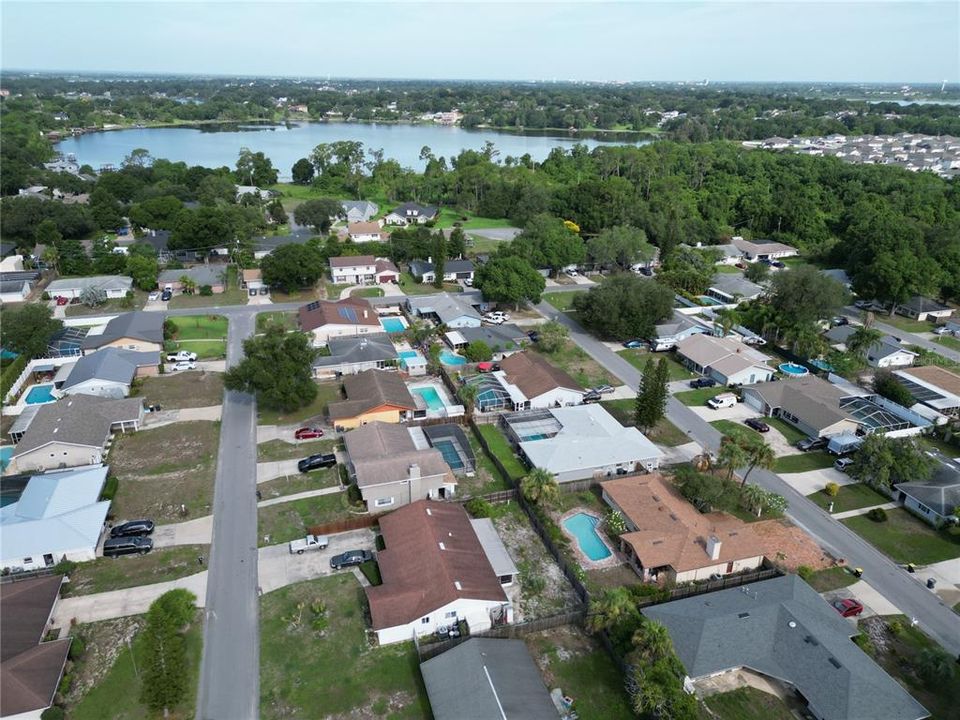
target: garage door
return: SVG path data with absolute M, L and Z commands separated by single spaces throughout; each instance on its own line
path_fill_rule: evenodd
M 761 413 L 765 412 L 763 399 L 754 393 L 744 392 L 743 395 L 743 402 L 749 407 Z

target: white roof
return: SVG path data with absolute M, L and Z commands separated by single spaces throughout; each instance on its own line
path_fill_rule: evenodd
M 519 572 L 503 543 L 490 518 L 470 519 L 470 521 L 479 541 L 494 571 L 498 576 L 515 575 Z
M 81 277 L 62 279 L 53 281 L 47 286 L 46 290 L 52 297 L 61 291 L 70 290 L 82 290 L 88 288 L 97 288 L 105 291 L 114 290 L 128 290 L 132 288 L 132 279 L 128 276 L 119 275 L 115 276 L 106 275 L 102 276 Z
M 494 377 L 498 380 L 501 386 L 508 394 L 512 403 L 516 405 L 527 401 L 528 399 L 525 394 L 521 391 L 519 387 L 509 382 L 505 371 L 499 370 L 492 373 Z
M 624 427 L 604 409 L 598 405 L 590 404 L 548 410 L 562 426 L 561 431 L 551 438 L 522 442 L 520 446 L 532 464 L 556 474 L 579 470 L 660 458 L 663 454 L 654 444 L 635 428 Z

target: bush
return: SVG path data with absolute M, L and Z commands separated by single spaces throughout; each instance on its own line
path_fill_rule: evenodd
M 68 694 L 72 686 L 72 675 L 68 674 L 64 674 L 62 678 L 58 687 L 58 692 L 62 697 Z
M 50 706 L 43 711 L 40 717 L 40 720 L 65 720 L 65 711 L 61 708 L 57 706 Z
M 86 648 L 85 643 L 81 637 L 74 637 L 72 640 L 69 651 L 69 659 L 75 661 L 83 656 Z
M 63 559 L 53 567 L 55 574 L 68 575 L 77 568 L 77 563 L 69 560 Z
M 176 628 L 182 628 L 188 625 L 194 618 L 196 597 L 191 591 L 182 588 L 178 588 L 167 592 L 162 595 L 153 603 L 151 607 L 161 607 Z
M 626 532 L 627 528 L 623 515 L 619 512 L 614 510 L 608 513 L 606 517 L 606 524 L 610 533 L 618 536 Z
M 362 502 L 362 496 L 360 490 L 356 484 L 349 484 L 347 491 L 348 501 L 352 504 L 358 504 Z
M 901 635 L 904 629 L 903 623 L 897 619 L 893 619 L 888 622 L 887 625 L 889 631 L 893 636 L 897 636 Z
M 45 302 L 49 302 L 51 299 L 51 297 L 47 291 L 44 291 L 41 296 L 41 299 Z
M 886 511 L 882 508 L 878 507 L 870 510 L 867 514 L 868 519 L 875 522 L 883 522 L 887 521 L 888 517 Z
M 805 581 L 809 583 L 812 578 L 814 574 L 814 570 L 810 567 L 805 565 L 802 565 L 797 568 L 797 575 Z
M 169 340 L 175 337 L 179 329 L 175 322 L 170 319 L 166 319 L 163 324 L 163 335 L 165 340 Z
M 108 475 L 107 479 L 101 492 L 101 496 L 100 497 L 101 501 L 106 500 L 114 500 L 118 487 L 118 477 L 113 475 Z
M 489 502 L 482 498 L 473 498 L 464 505 L 468 513 L 475 518 L 487 518 L 491 516 L 493 509 L 492 505 Z
M 834 482 L 828 482 L 825 486 L 824 490 L 825 494 L 831 497 L 837 497 L 840 487 L 838 483 Z
M 210 285 L 202 285 L 199 289 L 199 296 L 213 296 L 213 290 Z

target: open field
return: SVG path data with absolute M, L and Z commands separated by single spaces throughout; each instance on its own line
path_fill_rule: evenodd
M 671 447 L 684 444 L 690 441 L 688 437 L 664 416 L 646 435 L 652 442 Z M 625 427 L 634 427 L 633 417 L 634 413 L 635 400 L 627 398 L 600 402 L 602 406 L 609 412 Z
M 913 563 L 924 565 L 960 557 L 960 527 L 955 526 L 946 530 L 937 531 L 902 508 L 887 511 L 888 520 L 884 522 L 876 522 L 864 516 L 855 516 L 841 521 L 895 561 L 899 563 Z
M 322 421 L 328 404 L 341 399 L 340 383 L 328 381 L 317 383 L 318 393 L 313 402 L 304 407 L 288 413 L 263 409 L 259 410 L 258 423 L 262 425 L 279 425 L 301 423 L 315 419 Z
M 642 349 L 636 348 L 632 348 L 619 351 L 616 353 L 642 372 L 648 359 L 652 357 L 656 364 L 662 358 L 666 360 L 669 371 L 669 381 L 689 380 L 697 376 L 677 361 L 671 354 L 663 353 L 651 353 Z
M 444 229 L 453 227 L 458 223 L 464 230 L 494 228 L 504 228 L 513 226 L 509 219 L 503 218 L 489 218 L 477 215 L 469 211 L 459 211 L 445 207 L 440 209 L 440 214 L 435 227 Z
M 585 389 L 603 384 L 620 385 L 620 381 L 609 373 L 580 347 L 568 339 L 565 344 L 557 351 L 548 353 L 541 350 L 537 344 L 533 344 L 533 349 L 551 362 L 565 371 Z
M 170 322 L 176 327 L 173 334 L 173 340 L 225 339 L 228 331 L 228 321 L 224 315 L 190 315 L 170 318 Z
M 273 323 L 279 323 L 287 330 L 292 330 L 296 328 L 297 320 L 296 313 L 292 312 L 275 311 L 261 312 L 257 315 L 256 326 L 257 332 L 264 332 L 269 325 Z
M 89 562 L 79 563 L 69 574 L 70 582 L 64 585 L 64 595 L 76 596 L 134 587 L 179 579 L 206 570 L 198 561 L 199 556 L 209 557 L 209 545 L 185 545 L 156 549 L 143 556 L 133 555 L 114 558 L 101 557 Z
M 143 397 L 147 404 L 160 404 L 164 410 L 220 405 L 223 401 L 223 377 L 221 373 L 202 371 L 189 371 L 144 378 L 135 382 L 132 395 Z

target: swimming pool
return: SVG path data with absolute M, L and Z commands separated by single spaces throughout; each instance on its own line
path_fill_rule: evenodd
M 824 360 L 816 359 L 808 362 L 816 367 L 821 370 L 827 372 L 832 372 L 835 368 Z
M 430 387 L 421 387 L 410 390 L 421 397 L 426 404 L 429 410 L 441 410 L 445 408 L 445 404 L 439 394 L 436 388 Z
M 51 383 L 36 385 L 31 388 L 27 394 L 25 400 L 25 404 L 41 404 L 56 401 L 52 393 L 55 386 Z
M 610 556 L 612 552 L 596 531 L 596 526 L 601 522 L 599 518 L 584 512 L 579 512 L 565 519 L 562 524 L 565 529 L 576 538 L 581 551 L 592 561 L 602 560 Z
M 798 377 L 808 375 L 809 373 L 808 369 L 801 365 L 793 363 L 782 363 L 777 367 L 780 371 L 787 375 Z
M 5 470 L 14 451 L 14 446 L 6 446 L 1 448 L 0 449 L 0 472 Z
M 712 306 L 716 306 L 723 305 L 723 302 L 713 297 L 704 295 L 701 295 L 696 298 L 700 300 L 703 305 Z
M 466 359 L 449 351 L 445 350 L 440 353 L 439 358 L 442 364 L 453 366 L 465 365 L 467 363 Z
M 452 440 L 445 440 L 439 439 L 432 442 L 433 447 L 440 451 L 444 460 L 452 470 L 459 470 L 464 468 L 465 464 L 462 459 L 459 452 Z
M 380 321 L 382 326 L 387 333 L 400 333 L 405 331 L 406 327 L 406 323 L 402 318 L 396 317 L 388 317 L 386 318 L 381 318 Z

